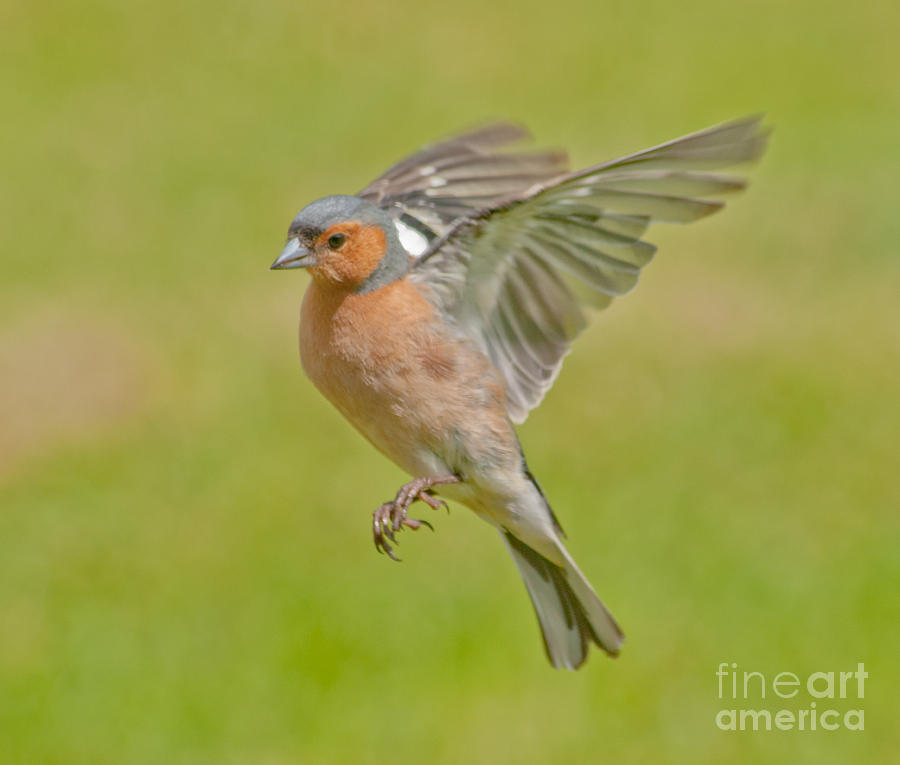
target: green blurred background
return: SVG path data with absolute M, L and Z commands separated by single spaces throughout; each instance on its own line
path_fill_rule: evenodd
M 0 761 L 14 763 L 711 763 L 896 762 L 900 559 L 898 456 L 900 348 L 898 5 L 892 2 L 582 2 L 454 3 L 6 2 L 0 5 L 0 258 Z M 434 517 L 436 533 L 403 534 L 400 566 L 374 553 L 368 515 L 405 477 L 353 432 L 303 378 L 296 352 L 296 320 L 306 276 L 268 272 L 293 213 L 317 196 L 354 191 L 420 143 L 495 116 L 528 123 L 542 144 L 567 147 L 578 164 L 593 163 L 756 110 L 766 111 L 777 132 L 749 190 L 720 215 L 691 227 L 654 229 L 661 252 L 634 295 L 613 304 L 580 340 L 555 388 L 520 432 L 532 465 L 570 536 L 570 548 L 626 630 L 630 642 L 617 662 L 597 655 L 576 675 L 548 667 L 524 588 L 496 535 L 464 508 Z M 867 668 L 866 731 L 726 733 L 716 729 L 716 668 L 722 660 L 771 675 Z

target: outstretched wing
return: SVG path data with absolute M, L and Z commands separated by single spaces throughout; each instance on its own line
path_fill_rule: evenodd
M 510 145 L 531 137 L 523 127 L 507 123 L 495 123 L 426 147 L 394 165 L 357 195 L 384 208 L 398 221 L 402 239 L 415 256 L 422 254 L 433 241 L 446 233 L 455 221 L 472 216 L 538 183 L 560 175 L 566 170 L 566 154 L 561 152 L 516 153 L 507 150 Z
M 426 286 L 440 310 L 475 341 L 492 361 L 506 382 L 508 414 L 514 422 L 521 423 L 549 389 L 574 338 L 585 326 L 584 304 L 602 307 L 634 288 L 641 270 L 653 257 L 656 247 L 641 239 L 651 222 L 688 223 L 715 212 L 725 204 L 709 198 L 745 188 L 744 180 L 710 171 L 757 159 L 765 148 L 767 135 L 758 116 L 720 125 L 610 162 L 537 182 L 530 188 L 484 208 L 476 216 L 459 221 L 414 263 L 411 279 Z

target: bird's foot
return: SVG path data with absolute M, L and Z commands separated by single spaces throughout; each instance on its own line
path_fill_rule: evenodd
M 443 477 L 421 477 L 409 482 L 399 490 L 394 500 L 381 505 L 373 514 L 373 535 L 376 549 L 387 554 L 392 560 L 399 561 L 387 540 L 397 544 L 395 533 L 405 526 L 415 531 L 423 525 L 434 529 L 427 521 L 407 517 L 408 509 L 416 500 L 420 500 L 436 510 L 443 506 L 449 510 L 446 502 L 433 496 L 432 490 L 434 486 L 459 482 L 459 476 L 445 476 Z

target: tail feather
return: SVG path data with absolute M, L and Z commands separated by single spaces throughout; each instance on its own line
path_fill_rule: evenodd
M 624 641 L 624 635 L 612 616 L 600 600 L 587 580 L 563 549 L 566 563 L 563 568 L 552 562 L 509 532 L 504 530 L 503 535 L 530 595 L 540 624 L 547 654 L 552 665 L 557 668 L 578 669 L 587 659 L 589 645 L 593 642 L 611 656 L 617 655 Z

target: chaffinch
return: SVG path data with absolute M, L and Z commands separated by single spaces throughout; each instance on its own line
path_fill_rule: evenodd
M 510 151 L 508 145 L 527 136 L 523 128 L 499 123 L 432 145 L 399 162 L 355 196 L 332 195 L 309 204 L 291 221 L 287 244 L 272 269 L 308 268 L 312 278 L 303 298 L 300 326 L 300 362 L 317 389 L 380 451 L 415 478 L 372 514 L 375 547 L 393 558 L 397 532 L 427 523 L 407 516 L 416 499 L 436 509 L 448 498 L 465 504 L 501 533 L 531 596 L 552 666 L 575 669 L 585 662 L 591 642 L 615 657 L 624 642 L 623 632 L 564 547 L 562 528 L 525 460 L 515 429 L 548 391 L 573 340 L 586 325 L 586 308 L 601 308 L 632 289 L 657 248 L 642 238 L 651 222 L 692 222 L 724 207 L 708 198 L 745 188 L 743 179 L 707 172 L 758 158 L 767 140 L 759 117 L 723 124 L 604 164 L 569 173 L 564 153 Z

